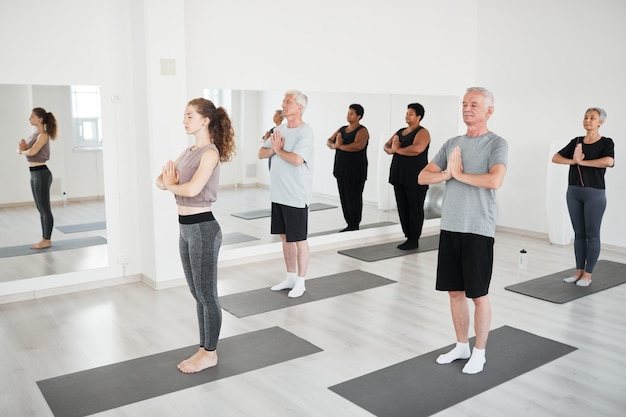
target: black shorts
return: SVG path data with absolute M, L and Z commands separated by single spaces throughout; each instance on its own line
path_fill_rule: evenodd
M 488 294 L 493 268 L 493 252 L 494 238 L 470 233 L 459 233 L 442 230 L 440 234 L 436 289 L 442 291 L 464 291 L 467 298 L 477 298 Z
M 308 228 L 308 207 L 304 208 L 300 208 L 288 206 L 272 202 L 271 211 L 271 234 L 285 234 L 287 242 L 295 242 L 307 240 Z

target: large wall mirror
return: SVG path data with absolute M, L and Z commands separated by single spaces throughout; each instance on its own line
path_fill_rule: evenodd
M 106 224 L 102 153 L 95 149 L 80 149 L 76 147 L 76 136 L 93 136 L 98 130 L 87 116 L 82 131 L 78 129 L 72 96 L 72 86 L 0 85 L 1 103 L 0 120 L 3 130 L 4 163 L 0 165 L 0 175 L 10 179 L 0 199 L 0 225 L 5 232 L 0 239 L 0 252 L 5 248 L 5 257 L 0 253 L 0 282 L 90 270 L 108 266 L 107 233 Z M 363 198 L 365 203 L 362 226 L 375 228 L 393 224 L 400 230 L 392 189 L 387 182 L 391 157 L 382 151 L 383 143 L 398 129 L 406 126 L 405 117 L 407 103 L 419 102 L 425 106 L 426 114 L 422 124 L 431 131 L 431 156 L 446 139 L 457 134 L 460 119 L 459 97 L 305 91 L 310 99 L 304 118 L 314 129 L 316 141 L 313 202 L 330 208 L 312 212 L 310 218 L 310 236 L 324 235 L 336 238 L 337 232 L 345 226 L 332 169 L 335 153 L 326 146 L 326 140 L 339 127 L 345 124 L 349 104 L 360 103 L 366 110 L 361 123 L 369 128 L 370 138 L 368 149 L 369 170 Z M 222 252 L 224 258 L 254 255 L 264 251 L 258 246 L 278 243 L 278 238 L 269 234 L 269 217 L 243 218 L 239 214 L 270 209 L 268 163 L 257 158 L 262 136 L 272 125 L 274 111 L 280 108 L 284 91 L 206 89 L 204 95 L 227 108 L 233 120 L 237 138 L 238 151 L 233 161 L 222 166 L 220 194 L 214 208 L 225 236 Z M 86 239 L 88 243 L 72 249 L 11 255 L 10 251 L 17 247 L 26 247 L 40 239 L 41 232 L 39 219 L 30 189 L 28 167 L 24 157 L 15 152 L 18 139 L 27 137 L 33 131 L 28 121 L 32 107 L 41 106 L 54 113 L 59 122 L 59 138 L 52 143 L 49 166 L 53 174 L 52 196 L 55 221 L 53 244 Z
M 369 129 L 370 137 L 367 154 L 369 162 L 368 177 L 363 195 L 364 203 L 362 229 L 386 226 L 399 223 L 392 186 L 388 185 L 388 179 L 391 157 L 383 152 L 383 144 L 400 128 L 406 127 L 405 116 L 408 103 L 419 102 L 425 107 L 426 111 L 422 125 L 429 129 L 432 139 L 429 156 L 433 155 L 445 140 L 458 134 L 460 108 L 459 97 L 327 92 L 306 92 L 310 102 L 302 118 L 314 128 L 316 144 L 314 166 L 313 203 L 321 207 L 331 207 L 309 212 L 309 235 L 313 237 L 324 234 L 335 233 L 346 226 L 339 201 L 336 181 L 333 176 L 334 152 L 326 146 L 326 141 L 339 127 L 347 124 L 346 117 L 349 105 L 353 103 L 361 104 L 365 110 L 361 123 Z M 278 237 L 269 235 L 269 217 L 254 217 L 255 212 L 267 211 L 270 207 L 269 194 L 269 174 L 267 160 L 258 160 L 257 154 L 262 142 L 261 138 L 268 129 L 274 126 L 273 117 L 276 110 L 281 108 L 284 91 L 205 89 L 204 96 L 225 107 L 232 117 L 237 138 L 238 151 L 233 161 L 222 165 L 220 178 L 221 188 L 218 200 L 214 207 L 225 236 L 223 252 L 233 248 L 247 247 L 278 241 Z M 438 217 L 436 213 L 429 212 L 429 217 Z
M 0 124 L 2 131 L 3 162 L 0 166 L 0 174 L 5 180 L 4 190 L 0 197 L 0 226 L 3 232 L 0 236 L 0 282 L 100 268 L 108 266 L 107 240 L 102 158 L 103 133 L 101 129 L 99 88 L 95 86 L 25 85 L 0 85 Z M 57 140 L 51 142 L 51 156 L 47 164 L 53 175 L 51 199 L 55 225 L 52 236 L 53 247 L 49 250 L 33 250 L 29 247 L 42 237 L 41 225 L 30 187 L 30 175 L 26 158 L 16 152 L 18 141 L 22 138 L 27 139 L 34 130 L 28 121 L 33 107 L 42 107 L 55 115 L 59 129 Z

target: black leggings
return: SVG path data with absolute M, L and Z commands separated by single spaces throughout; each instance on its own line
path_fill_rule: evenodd
M 53 180 L 51 172 L 44 164 L 40 166 L 30 167 L 31 180 L 30 182 L 32 192 L 36 206 L 40 214 L 40 217 L 42 229 L 42 237 L 45 239 L 50 240 L 54 224 L 50 201 L 50 188 Z

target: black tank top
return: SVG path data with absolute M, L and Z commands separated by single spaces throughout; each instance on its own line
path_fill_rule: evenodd
M 368 164 L 367 153 L 367 149 L 368 143 L 366 143 L 365 147 L 359 151 L 355 152 L 349 152 L 338 149 L 336 149 L 333 174 L 336 178 L 343 177 L 347 177 L 355 179 L 367 179 L 367 173 Z M 354 143 L 358 131 L 364 128 L 367 130 L 363 125 L 359 125 L 357 128 L 350 132 L 346 133 L 347 126 L 340 127 L 339 132 L 341 133 L 344 145 Z
M 396 153 L 393 157 L 390 169 L 389 182 L 394 185 L 401 185 L 418 188 L 417 178 L 419 173 L 428 163 L 428 154 L 429 144 L 423 152 L 415 156 L 408 156 L 400 155 Z M 400 148 L 408 147 L 413 144 L 416 134 L 424 127 L 420 126 L 406 135 L 403 135 L 404 128 L 398 130 L 396 133 L 400 140 Z

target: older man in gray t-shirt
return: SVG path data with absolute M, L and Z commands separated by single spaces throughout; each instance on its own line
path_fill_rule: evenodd
M 469 185 L 454 179 L 446 181 L 443 201 L 440 228 L 444 230 L 463 233 L 471 233 L 491 237 L 495 237 L 497 210 L 495 189 Z M 445 171 L 448 164 L 448 157 L 457 146 L 462 150 L 463 166 L 463 172 L 470 174 L 488 174 L 489 168 L 499 164 L 505 166 L 507 165 L 508 146 L 506 140 L 491 132 L 477 137 L 458 136 L 448 140 L 431 161 Z
M 508 145 L 504 139 L 488 130 L 487 122 L 494 111 L 493 95 L 484 88 L 474 87 L 468 89 L 463 99 L 463 119 L 467 127 L 466 134 L 448 140 L 419 175 L 418 180 L 419 184 L 432 184 L 446 182 L 442 208 L 436 289 L 448 292 L 457 343 L 451 351 L 438 357 L 436 363 L 447 364 L 459 359 L 469 359 L 461 372 L 468 374 L 481 373 L 486 362 L 485 352 L 491 320 L 491 310 L 488 294 L 493 264 L 493 250 L 497 212 L 495 192 L 503 183 L 507 165 Z M 475 322 L 476 344 L 471 352 L 469 345 L 469 328 L 470 318 L 467 297 L 473 301 L 475 308 Z

